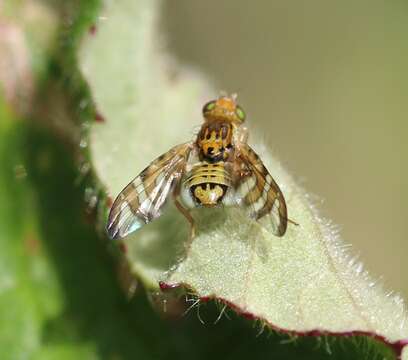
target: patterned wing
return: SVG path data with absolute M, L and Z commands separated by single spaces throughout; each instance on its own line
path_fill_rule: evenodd
M 191 143 L 186 143 L 173 148 L 156 159 L 135 178 L 131 183 L 126 186 L 116 198 L 110 211 L 107 227 L 108 236 L 113 239 L 120 239 L 137 230 L 146 224 L 157 218 L 161 215 L 161 209 L 184 173 L 186 164 L 192 147 Z
M 278 186 L 271 176 L 259 157 L 248 144 L 242 144 L 239 148 L 239 153 L 238 157 L 241 161 L 241 165 L 240 174 L 238 180 L 238 184 L 241 205 L 250 209 L 250 216 L 257 220 L 270 220 L 275 235 L 282 236 L 286 233 L 288 219 L 287 214 L 287 207 L 282 193 Z

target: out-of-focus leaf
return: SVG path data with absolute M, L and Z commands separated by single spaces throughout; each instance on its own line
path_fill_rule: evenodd
M 290 217 L 300 223 L 299 227 L 290 226 L 284 238 L 278 238 L 245 217 L 235 209 L 228 210 L 196 211 L 199 231 L 188 254 L 184 254 L 184 245 L 188 238 L 188 227 L 183 217 L 172 208 L 163 217 L 126 239 L 127 257 L 132 270 L 149 288 L 156 289 L 160 280 L 168 287 L 184 285 L 200 298 L 220 299 L 238 311 L 284 332 L 319 335 L 326 334 L 351 335 L 361 333 L 380 338 L 400 352 L 408 337 L 407 318 L 401 299 L 387 296 L 379 286 L 373 284 L 360 265 L 353 264 L 336 234 L 314 209 L 304 190 L 297 186 L 276 160 L 264 149 L 261 154 L 271 172 L 281 186 L 287 199 Z M 102 14 L 104 20 L 98 25 L 96 34 L 88 37 L 82 47 L 80 57 L 81 67 L 89 83 L 96 106 L 105 121 L 93 124 L 90 135 L 90 154 L 92 165 L 109 195 L 113 197 L 153 159 L 174 145 L 191 139 L 195 127 L 199 122 L 202 97 L 204 86 L 193 74 L 170 74 L 167 63 L 158 55 L 155 28 L 157 3 L 153 1 L 125 1 L 119 4 L 107 2 Z M 256 140 L 251 140 L 257 149 Z
M 12 116 L 1 104 L 0 143 L 0 158 L 2 165 L 0 175 L 0 302 L 0 358 L 5 360 L 26 359 L 50 360 L 93 359 L 217 359 L 264 358 L 266 354 L 283 359 L 333 359 L 326 351 L 331 348 L 337 359 L 359 358 L 362 347 L 372 360 L 377 358 L 378 348 L 362 339 L 355 340 L 355 345 L 331 344 L 324 338 L 318 348 L 311 340 L 296 341 L 296 346 L 282 346 L 278 335 L 265 331 L 263 335 L 256 337 L 259 330 L 251 329 L 247 321 L 239 319 L 228 320 L 224 317 L 214 326 L 220 310 L 213 307 L 202 306 L 200 316 L 207 324 L 200 324 L 195 309 L 178 322 L 161 320 L 154 312 L 143 295 L 132 301 L 127 301 L 118 284 L 115 272 L 115 266 L 107 252 L 104 240 L 96 236 L 85 210 L 83 198 L 85 185 L 75 185 L 78 175 L 77 167 L 66 148 L 48 132 L 11 120 Z
M 202 103 L 206 99 L 207 87 L 193 71 L 176 72 L 173 66 L 159 55 L 155 26 L 159 3 L 155 1 L 127 1 L 120 4 L 107 3 L 100 15 L 101 20 L 97 25 L 95 33 L 87 35 L 80 51 L 80 66 L 90 86 L 98 113 L 103 115 L 100 120 L 92 124 L 89 137 L 86 141 L 89 145 L 92 158 L 91 163 L 112 198 L 154 158 L 166 151 L 175 144 L 193 139 L 194 129 L 199 123 Z M 181 233 L 187 234 L 188 230 L 183 220 L 177 220 L 171 215 L 159 220 L 159 225 L 155 224 L 142 231 L 148 239 L 145 248 L 139 249 L 138 258 L 132 265 L 138 268 L 138 273 L 149 287 L 157 287 L 157 277 L 167 269 L 183 246 L 184 237 L 177 237 Z M 165 237 L 169 241 L 164 241 L 161 224 L 166 224 L 167 231 Z M 129 137 L 124 140 L 122 136 L 124 128 Z M 105 56 L 105 60 L 101 61 L 101 56 Z
M 52 266 L 46 256 L 39 228 L 38 208 L 35 199 L 35 195 L 27 178 L 27 170 L 23 150 L 24 145 L 20 132 L 16 130 L 13 117 L 3 104 L 0 104 L 0 160 L 1 164 L 0 179 L 0 312 L 0 357 L 4 359 L 14 359 L 23 358 L 28 353 L 33 353 L 38 347 L 41 341 L 41 328 L 47 318 L 55 315 L 61 308 L 61 294 L 55 274 L 52 270 Z
M 13 105 L 15 111 L 21 114 L 27 114 L 30 110 L 36 90 L 36 86 L 47 72 L 49 57 L 57 34 L 58 14 L 50 5 L 42 1 L 15 1 L 5 0 L 0 5 L 0 89 L 8 103 Z

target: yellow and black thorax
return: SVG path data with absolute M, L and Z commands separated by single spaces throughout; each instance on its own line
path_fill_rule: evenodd
M 222 161 L 226 161 L 231 157 L 233 150 L 233 136 L 234 126 L 230 121 L 218 120 L 213 121 L 208 121 L 204 123 L 197 137 L 196 144 L 199 150 L 199 157 L 201 161 L 206 161 L 210 163 L 216 163 Z

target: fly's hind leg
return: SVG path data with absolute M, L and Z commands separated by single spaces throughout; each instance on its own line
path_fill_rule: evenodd
M 174 202 L 177 208 L 184 216 L 188 221 L 190 225 L 190 235 L 188 241 L 185 245 L 186 254 L 188 255 L 189 251 L 190 251 L 191 245 L 193 240 L 196 235 L 196 229 L 195 222 L 188 209 L 187 209 L 178 201 L 177 197 L 174 197 Z

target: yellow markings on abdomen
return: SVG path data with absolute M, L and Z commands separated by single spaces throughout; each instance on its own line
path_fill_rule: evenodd
M 231 184 L 231 180 L 228 173 L 225 168 L 223 162 L 211 164 L 206 163 L 195 166 L 192 170 L 189 177 L 187 178 L 186 183 L 190 190 L 191 195 L 197 204 L 211 207 L 219 204 L 225 195 Z

